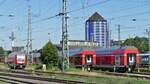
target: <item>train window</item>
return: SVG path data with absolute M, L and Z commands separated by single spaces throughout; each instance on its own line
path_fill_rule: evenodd
M 133 65 L 135 63 L 136 55 L 135 53 L 129 53 L 127 54 L 128 58 L 129 65 Z
M 86 56 L 87 60 L 90 60 L 90 55 L 88 55 Z
M 86 55 L 86 60 L 91 60 L 92 56 L 93 55 Z
M 129 56 L 129 60 L 132 61 L 132 56 Z
M 81 61 L 81 57 L 75 57 L 76 61 Z
M 121 54 L 120 56 L 119 54 L 115 56 L 115 63 L 116 65 L 120 65 L 120 60 Z

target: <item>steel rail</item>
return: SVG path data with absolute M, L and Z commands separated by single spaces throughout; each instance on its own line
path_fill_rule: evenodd
M 2 72 L 1 70 L 0 74 L 1 76 L 5 76 L 14 77 L 27 79 L 38 80 L 43 81 L 54 82 L 59 83 L 63 83 L 67 84 L 65 83 L 70 84 L 84 84 L 85 82 L 76 81 L 68 80 L 59 79 L 53 78 L 49 76 L 50 77 L 46 76 L 48 77 L 42 75 L 38 75 L 34 73 L 35 74 L 28 72 L 24 72 L 23 70 L 23 74 L 21 71 L 19 71 L 15 70 L 17 71 L 13 70 L 14 71 L 8 70 L 10 71 L 4 71 Z

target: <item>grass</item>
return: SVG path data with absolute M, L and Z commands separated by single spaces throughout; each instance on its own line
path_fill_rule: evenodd
M 37 66 L 38 65 L 35 65 L 31 64 L 33 65 L 29 65 L 24 68 L 27 70 L 35 70 Z
M 0 69 L 8 69 L 8 65 L 3 63 L 0 63 Z
M 51 75 L 53 74 L 49 74 L 54 77 L 52 78 L 62 79 L 69 80 L 80 81 L 88 83 L 104 84 L 150 84 L 150 80 L 144 79 L 140 79 L 127 77 L 123 77 L 115 76 L 105 75 L 101 73 L 89 72 L 83 71 L 79 68 L 80 69 L 75 68 L 71 68 L 65 71 L 68 73 L 73 73 L 78 74 L 89 75 L 89 77 L 73 76 L 59 74 Z M 95 75 L 98 76 L 100 77 L 95 77 Z
M 104 84 L 150 84 L 150 80 L 143 79 L 145 80 L 141 79 L 130 78 L 124 77 L 113 77 L 115 76 L 110 77 L 112 76 L 108 77 L 104 76 L 98 77 L 87 77 L 75 76 L 57 75 L 59 74 L 55 75 L 55 78 L 69 80 L 80 81 L 88 83 Z
M 126 77 L 113 76 L 101 74 L 101 73 L 90 72 L 82 71 L 81 68 L 78 68 L 70 67 L 70 69 L 67 69 L 66 72 L 69 73 L 73 73 L 89 75 L 89 77 L 73 76 L 66 75 L 60 74 L 49 74 L 51 77 L 59 79 L 72 80 L 76 81 L 80 81 L 88 83 L 104 84 L 150 84 L 150 80 L 145 79 L 141 79 Z M 56 71 L 49 69 L 50 70 L 46 70 L 49 71 L 60 72 L 60 70 Z M 32 66 L 29 67 L 35 68 L 36 67 L 32 65 Z M 95 77 L 95 75 L 97 75 L 100 77 Z

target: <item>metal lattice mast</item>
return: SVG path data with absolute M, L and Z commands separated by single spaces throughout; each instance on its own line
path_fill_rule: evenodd
M 29 57 L 29 55 L 32 50 L 32 33 L 31 20 L 31 6 L 29 4 L 28 9 L 28 29 L 27 42 L 27 54 Z
M 118 38 L 119 46 L 121 46 L 120 35 L 120 25 L 118 25 Z
M 14 45 L 14 42 L 16 38 L 14 34 L 14 32 L 12 32 L 10 37 L 9 38 L 11 41 L 11 46 L 13 49 Z
M 146 32 L 148 36 L 148 48 L 150 53 L 150 28 L 145 30 L 147 31 Z M 149 61 L 149 70 L 150 68 L 150 60 Z M 150 59 L 150 55 L 149 58 Z
M 62 70 L 63 72 L 65 67 L 68 68 L 69 68 L 69 53 L 68 40 L 68 34 L 67 21 L 68 17 L 67 16 L 67 0 L 62 0 L 63 5 L 62 6 L 62 15 L 61 13 L 62 17 Z

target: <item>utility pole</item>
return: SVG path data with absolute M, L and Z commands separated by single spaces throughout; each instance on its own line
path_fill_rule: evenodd
M 32 50 L 32 30 L 31 23 L 32 25 L 31 20 L 32 19 L 31 16 L 32 18 L 31 11 L 31 7 L 32 6 L 28 5 L 28 27 L 27 40 L 27 54 L 28 58 L 30 58 L 28 57 L 32 55 L 30 54 Z M 28 2 L 29 2 L 29 1 L 28 0 Z M 32 59 L 33 59 L 33 58 L 32 57 Z M 33 60 L 32 61 L 33 63 Z M 29 59 L 28 59 L 28 60 L 29 60 Z
M 109 48 L 112 46 L 111 35 L 112 30 L 110 28 L 109 30 Z
M 147 31 L 146 32 L 148 36 L 148 43 L 149 53 L 150 51 L 150 28 L 145 30 Z M 150 56 L 148 56 L 149 60 L 149 70 L 150 68 Z
M 68 27 L 67 22 L 67 18 L 68 20 L 67 13 L 67 0 L 62 0 L 63 5 L 62 6 L 62 13 L 58 14 L 62 16 L 62 69 L 63 73 L 64 71 L 65 66 L 67 68 L 69 68 L 69 53 L 68 40 L 68 30 L 67 25 Z
M 13 51 L 14 43 L 14 42 L 16 38 L 14 34 L 14 32 L 12 32 L 10 37 L 9 38 L 11 41 L 11 45 Z
M 118 25 L 118 38 L 119 46 L 121 46 L 120 35 L 120 25 Z
M 109 38 L 109 44 L 108 48 L 110 48 L 112 46 L 111 43 L 111 30 L 112 32 L 111 27 L 111 23 L 113 19 L 114 18 L 107 20 L 109 21 L 108 24 L 108 32 L 109 36 L 108 34 Z

